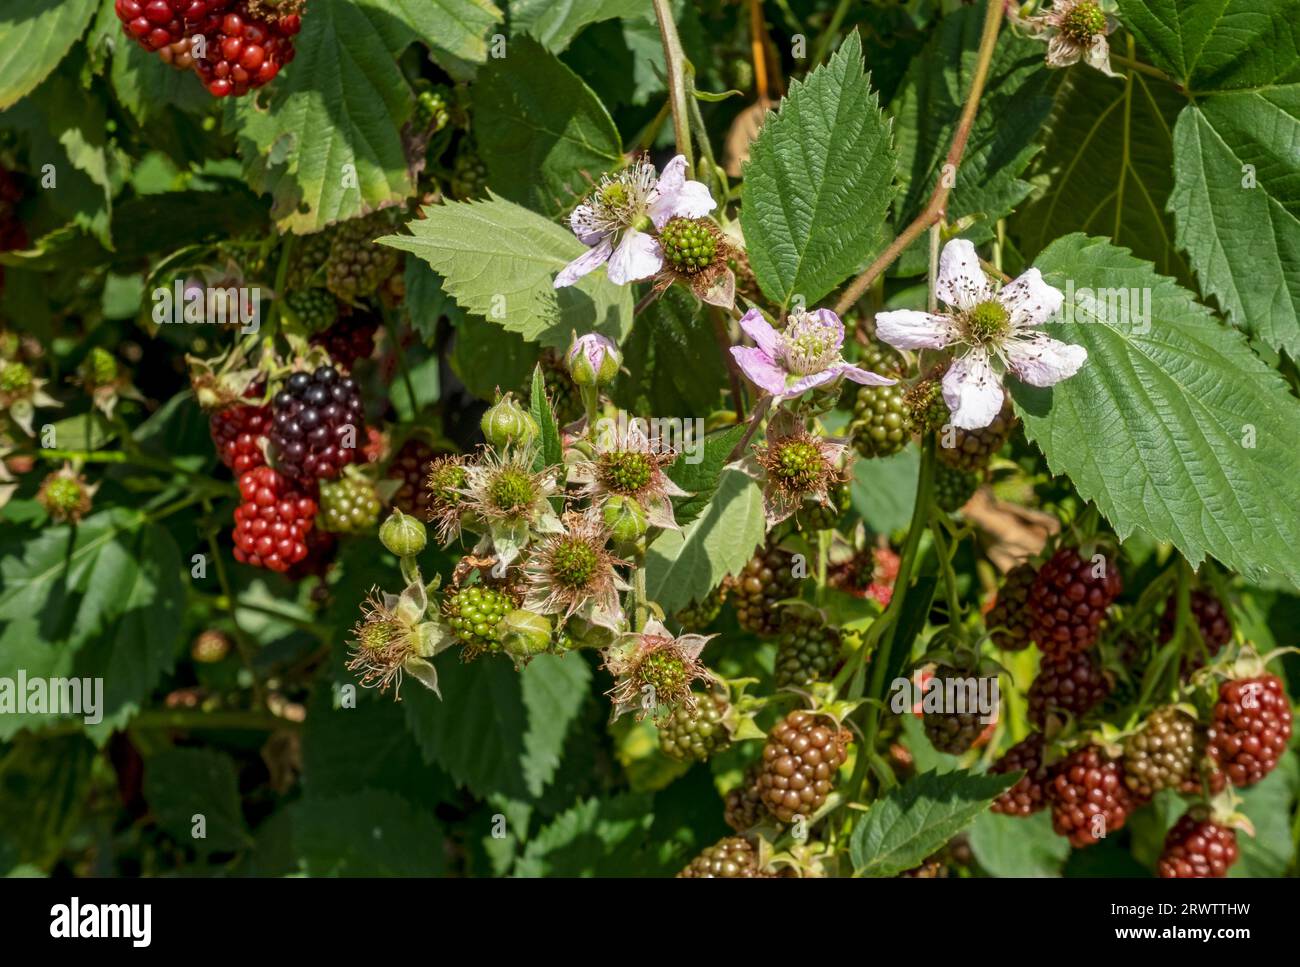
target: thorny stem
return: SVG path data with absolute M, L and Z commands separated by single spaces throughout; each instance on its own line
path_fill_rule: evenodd
M 1178 85 L 1175 80 L 1156 67 L 1113 52 L 1109 55 L 1111 63 Z
M 940 179 L 922 213 L 906 227 L 871 265 L 854 279 L 835 306 L 836 314 L 844 315 L 868 289 L 876 278 L 892 265 L 902 253 L 931 226 L 939 224 L 945 215 L 946 207 L 969 136 L 984 87 L 1004 14 L 1004 3 L 992 0 L 988 5 L 972 83 L 944 165 L 940 171 Z
M 688 177 L 693 176 L 694 162 L 688 124 L 689 120 L 685 79 L 685 58 L 680 39 L 672 14 L 669 0 L 652 0 L 657 18 L 664 50 L 670 101 L 672 110 L 675 140 L 678 153 L 685 155 Z

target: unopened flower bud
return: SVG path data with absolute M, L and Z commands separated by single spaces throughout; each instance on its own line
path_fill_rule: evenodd
M 391 516 L 381 525 L 379 535 L 383 546 L 392 553 L 400 557 L 411 557 L 417 555 L 425 548 L 427 541 L 426 529 L 423 523 L 413 516 L 404 514 L 399 510 L 394 510 Z
M 571 377 L 579 387 L 599 387 L 607 385 L 613 381 L 621 366 L 621 358 L 615 344 L 608 338 L 597 333 L 589 333 L 575 339 L 565 356 Z
M 517 662 L 526 661 L 548 650 L 552 639 L 552 625 L 549 618 L 529 611 L 516 609 L 509 612 L 502 618 L 498 626 L 499 638 L 502 649 Z
M 647 531 L 647 517 L 644 509 L 634 498 L 616 495 L 609 498 L 603 509 L 603 520 L 615 542 L 622 544 L 636 543 Z
M 499 449 L 511 444 L 526 444 L 532 441 L 540 431 L 536 422 L 526 410 L 508 393 L 487 411 L 482 418 L 480 425 L 483 433 L 489 444 Z

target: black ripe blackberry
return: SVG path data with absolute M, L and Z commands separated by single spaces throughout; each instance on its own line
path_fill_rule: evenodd
M 1096 642 L 1106 610 L 1123 588 L 1116 561 L 1110 557 L 1096 562 L 1083 558 L 1074 547 L 1062 547 L 1041 567 L 1028 595 L 1027 606 L 1033 620 L 1032 637 L 1043 653 L 1057 655 L 1086 650 Z
M 395 249 L 376 243 L 374 239 L 391 233 L 393 226 L 392 217 L 386 210 L 344 223 L 335 230 L 330 248 L 325 277 L 326 287 L 343 302 L 352 303 L 361 298 L 375 294 L 383 283 L 400 268 L 400 255 Z
M 741 628 L 759 635 L 773 635 L 779 628 L 778 602 L 796 595 L 799 581 L 794 575 L 794 555 L 777 547 L 761 548 L 737 575 L 729 576 L 724 584 Z
M 1208 735 L 1210 756 L 1234 786 L 1243 787 L 1255 784 L 1272 771 L 1285 751 L 1292 732 L 1292 713 L 1288 697 L 1279 678 L 1267 674 L 1257 677 L 1234 680 L 1221 684 Z
M 806 689 L 815 682 L 830 681 L 839 667 L 842 642 L 839 632 L 818 618 L 788 614 L 782 625 L 775 659 L 774 682 L 777 689 L 790 687 Z
M 979 474 L 954 468 L 942 463 L 935 467 L 934 496 L 936 505 L 942 510 L 948 513 L 954 513 L 966 504 L 974 494 L 979 485 L 980 479 Z
M 1239 855 L 1235 831 L 1214 821 L 1196 808 L 1182 816 L 1170 830 L 1166 837 L 1163 850 L 1158 860 L 1157 871 L 1160 878 L 1221 878 L 1226 876 L 1229 869 L 1237 860 Z
M 720 587 L 708 593 L 703 600 L 687 606 L 676 613 L 675 618 L 686 632 L 699 632 L 706 628 L 718 617 L 726 596 L 725 589 Z
M 752 766 L 747 769 L 742 783 L 728 792 L 724 801 L 724 820 L 730 828 L 738 832 L 745 832 L 765 819 L 768 815 L 759 785 L 759 766 Z
M 758 878 L 764 875 L 760 870 L 758 852 L 743 836 L 728 837 L 705 849 L 688 864 L 677 876 L 683 878 Z
M 282 473 L 304 484 L 336 478 L 345 465 L 364 460 L 361 448 L 367 437 L 360 391 L 351 379 L 343 376 L 333 366 L 321 366 L 312 373 L 298 372 L 290 376 L 272 402 L 273 421 L 269 436 L 277 468 Z
M 515 607 L 515 602 L 507 592 L 482 585 L 467 585 L 446 595 L 443 602 L 443 614 L 454 635 L 467 649 L 470 658 L 484 651 L 499 651 L 499 630 L 497 626 L 503 617 Z
M 1122 828 L 1128 816 L 1138 804 L 1123 781 L 1123 772 L 1119 763 L 1109 759 L 1095 745 L 1078 749 L 1056 766 L 1047 789 L 1047 798 L 1052 811 L 1053 826 L 1058 835 L 1066 836 L 1075 848 L 1092 845 Z
M 455 158 L 449 182 L 452 195 L 458 200 L 468 200 L 482 197 L 486 195 L 488 184 L 488 174 L 486 165 L 474 149 L 467 144 L 463 144 Z
M 370 481 L 355 477 L 344 476 L 340 480 L 323 482 L 320 487 L 319 514 L 318 521 L 323 530 L 335 533 L 355 534 L 375 529 L 382 504 Z
M 985 624 L 989 631 L 991 640 L 995 647 L 1005 651 L 1021 651 L 1032 642 L 1031 628 L 1032 620 L 1026 605 L 1029 591 L 1036 578 L 1036 569 L 1030 563 L 1021 563 L 1007 573 L 997 594 L 996 601 L 985 617 Z
M 927 737 L 936 750 L 953 755 L 963 754 L 971 748 L 988 726 L 987 722 L 981 721 L 981 714 L 978 707 L 968 709 L 941 711 L 927 710 L 923 712 L 923 727 Z M 935 679 L 944 682 L 957 681 L 970 678 L 970 673 L 949 666 L 938 666 L 933 673 Z M 963 694 L 959 688 L 953 694 Z
M 822 805 L 833 788 L 836 772 L 845 761 L 851 734 L 829 719 L 803 710 L 790 713 L 769 732 L 763 751 L 758 786 L 764 805 L 775 818 L 786 823 L 794 822 L 796 816 L 811 818 Z
M 1200 752 L 1195 721 L 1177 708 L 1170 706 L 1152 711 L 1141 730 L 1130 736 L 1124 741 L 1124 771 L 1126 785 L 1141 799 L 1149 799 L 1159 790 L 1182 787 L 1195 774 Z
M 730 746 L 730 734 L 724 722 L 730 707 L 725 699 L 715 695 L 698 696 L 693 709 L 685 703 L 678 705 L 658 727 L 660 749 L 667 756 L 682 761 L 694 760 L 703 762 Z
M 1093 653 L 1089 651 L 1060 656 L 1044 655 L 1037 674 L 1029 689 L 1027 717 L 1031 723 L 1040 728 L 1045 725 L 1049 713 L 1068 713 L 1076 718 L 1082 717 L 1110 694 L 1112 682 Z
M 304 288 L 293 292 L 286 297 L 286 305 L 291 315 L 303 332 L 313 335 L 323 332 L 333 325 L 338 317 L 338 302 L 334 295 L 324 288 Z
M 1024 770 L 1025 775 L 1013 786 L 1004 792 L 993 802 L 991 809 L 995 812 L 1018 817 L 1025 817 L 1046 807 L 1046 789 L 1050 776 L 1043 762 L 1044 750 L 1044 741 L 1042 733 L 1034 732 L 1010 748 L 990 768 L 990 773 L 1003 774 Z
M 368 358 L 374 353 L 375 345 L 374 338 L 380 323 L 379 317 L 366 312 L 356 312 L 342 317 L 327 329 L 311 338 L 311 343 L 322 347 L 335 364 L 347 370 L 352 370 L 358 360 Z
M 1232 638 L 1232 627 L 1222 603 L 1213 593 L 1197 588 L 1190 593 L 1189 604 L 1192 617 L 1198 628 L 1205 647 L 1205 652 L 1201 651 L 1200 647 L 1190 642 L 1185 645 L 1187 656 L 1184 661 L 1184 671 L 1191 671 L 1204 665 L 1206 657 L 1213 658 Z M 1171 641 L 1176 624 L 1177 595 L 1173 595 L 1168 601 L 1160 622 L 1159 640 L 1162 644 Z
M 1015 421 L 1014 413 L 1008 400 L 998 416 L 986 427 L 974 430 L 955 428 L 941 431 L 937 454 L 944 462 L 953 467 L 968 471 L 979 471 L 987 466 L 992 456 L 1000 450 L 1009 437 Z
M 694 275 L 706 269 L 713 263 L 718 247 L 716 231 L 706 219 L 697 219 L 674 217 L 667 222 L 660 231 L 659 239 L 665 261 L 677 272 L 684 275 Z

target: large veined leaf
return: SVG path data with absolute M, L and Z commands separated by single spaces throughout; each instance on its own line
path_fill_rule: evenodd
M 416 159 L 408 157 L 401 130 L 413 111 L 414 97 L 393 56 L 416 40 L 452 44 L 458 57 L 486 59 L 486 44 L 465 41 L 467 33 L 480 37 L 500 15 L 493 6 L 464 0 L 315 0 L 295 42 L 296 58 L 271 85 L 267 102 L 255 97 L 234 99 L 227 116 L 239 135 L 246 176 L 255 189 L 272 195 L 272 213 L 283 231 L 314 233 L 328 224 L 402 202 L 415 193 Z M 457 32 L 440 33 L 439 28 L 455 21 Z
M 1028 257 L 1033 257 L 1059 235 L 1075 231 L 1107 237 L 1153 263 L 1160 272 L 1190 284 L 1191 274 L 1174 245 L 1174 227 L 1166 208 L 1172 188 L 1173 128 L 1178 111 L 1187 101 L 1169 85 L 1131 71 L 1122 79 L 1109 78 L 1095 70 L 1071 70 L 1058 94 L 1045 151 L 1034 161 L 1034 178 L 1043 183 L 1043 191 L 1018 212 L 1013 224 Z
M 1065 321 L 1049 327 L 1055 337 L 1087 347 L 1090 358 L 1078 374 L 1046 391 L 1010 381 L 1028 437 L 1041 447 L 1053 472 L 1067 475 L 1084 498 L 1094 500 L 1122 539 L 1138 530 L 1155 540 L 1172 542 L 1194 566 L 1208 555 L 1252 579 L 1281 578 L 1300 586 L 1300 518 L 1284 509 L 1300 506 L 1300 402 L 1289 394 L 1285 382 L 1253 354 L 1240 334 L 1223 326 L 1182 287 L 1111 243 L 1075 234 L 1054 242 L 1035 262 L 1049 282 L 1066 292 Z
M 992 223 L 1006 214 L 1030 192 L 1030 185 L 1019 178 L 1038 148 L 1036 141 L 1053 105 L 1048 89 L 1052 73 L 1044 67 L 1042 45 L 1004 31 L 990 63 L 986 89 L 953 184 L 948 213 L 950 219 L 982 213 L 980 237 L 992 236 Z M 918 215 L 943 175 L 943 165 L 974 74 L 984 17 L 982 5 L 962 8 L 942 20 L 938 30 L 923 52 L 913 60 L 894 108 L 902 196 L 897 205 L 897 223 L 904 226 Z
M 36 88 L 56 67 L 84 31 L 97 7 L 97 0 L 6 0 L 0 12 L 0 110 L 6 109 Z
M 499 792 L 515 798 L 537 798 L 555 774 L 568 731 L 578 713 L 590 680 L 590 670 L 580 656 L 540 656 L 518 673 L 504 657 L 486 657 L 464 665 L 451 654 L 437 660 L 441 698 L 411 682 L 402 691 L 408 725 L 427 758 L 436 762 L 456 780 L 480 797 Z
M 787 308 L 800 295 L 810 306 L 854 272 L 872 253 L 892 196 L 896 159 L 888 124 L 865 73 L 860 37 L 851 33 L 828 63 L 792 85 L 776 114 L 768 114 L 759 137 L 752 143 L 743 187 L 741 219 L 752 270 L 767 297 Z
M 1294 357 L 1300 354 L 1300 163 L 1296 152 L 1300 141 L 1300 83 L 1286 87 L 1216 94 L 1184 109 L 1175 127 L 1174 190 L 1168 202 L 1177 226 L 1177 242 L 1188 254 L 1203 291 L 1216 298 L 1232 322 L 1274 348 L 1284 348 Z
M 1296 58 L 1300 40 L 1300 0 L 1118 0 L 1124 25 L 1135 35 L 1143 51 L 1159 66 L 1194 94 L 1227 89 L 1259 88 L 1300 81 L 1300 58 Z
M 738 573 L 748 561 L 764 537 L 764 516 L 762 492 L 758 484 L 738 469 L 730 468 L 723 472 L 712 501 L 697 518 L 680 530 L 666 530 L 650 544 L 645 563 L 647 594 L 669 614 L 703 597 L 727 575 Z
M 16 678 L 20 668 L 28 678 L 75 677 L 102 678 L 102 722 L 87 727 L 87 732 L 101 742 L 151 693 L 162 673 L 172 667 L 184 600 L 180 556 L 174 540 L 160 524 L 142 522 L 139 512 L 116 508 L 87 517 L 76 528 L 50 527 L 35 535 L 13 532 L 0 545 L 0 677 Z M 0 715 L 0 738 L 54 720 L 54 715 L 29 713 Z
M 96 753 L 95 747 L 81 735 L 60 736 L 25 736 L 7 747 L 0 759 L 0 873 L 6 872 L 16 863 L 29 863 L 44 869 L 55 861 L 69 837 L 75 833 L 88 804 Z
M 855 871 L 860 875 L 875 877 L 891 876 L 916 866 L 969 824 L 999 795 L 1017 781 L 1018 775 L 979 775 L 964 770 L 941 774 L 925 773 L 892 790 L 876 802 L 854 827 L 850 841 L 850 853 Z
M 981 813 L 972 825 L 969 835 L 970 846 L 980 866 L 995 877 L 1059 877 L 1062 865 L 1071 851 L 1069 841 L 1053 832 L 1049 811 L 1042 811 L 1027 817 L 1003 815 L 989 811 Z
M 641 794 L 607 799 L 587 799 L 559 816 L 529 841 L 516 866 L 515 875 L 528 877 L 567 876 L 627 875 L 642 868 L 635 854 L 645 848 L 654 817 L 652 796 Z
M 291 807 L 293 848 L 305 873 L 312 876 L 428 876 L 445 872 L 446 862 L 440 827 L 431 814 L 392 793 L 376 790 L 368 790 L 345 796 L 327 797 L 307 797 Z
M 611 284 L 602 269 L 590 274 L 574 286 L 555 290 L 553 281 L 557 272 L 586 249 L 570 231 L 522 207 L 495 196 L 488 201 L 427 206 L 423 218 L 408 224 L 411 235 L 383 237 L 380 242 L 422 257 L 443 277 L 445 290 L 463 309 L 546 346 L 567 347 L 573 332 L 599 331 L 620 343 L 632 321 L 631 289 Z
M 253 845 L 242 813 L 235 762 L 229 755 L 213 749 L 175 748 L 154 755 L 146 763 L 143 793 L 160 826 L 178 843 L 191 846 L 201 853 L 235 851 Z M 196 823 L 196 816 L 202 816 L 202 824 Z
M 549 50 L 558 53 L 568 46 L 569 42 L 585 27 L 593 23 L 616 18 L 644 15 L 650 7 L 648 0 L 515 0 L 509 4 L 512 30 L 517 33 L 526 33 L 536 38 Z
M 393 25 L 386 27 L 400 39 L 408 26 L 431 50 L 434 56 L 449 72 L 456 73 L 461 66 L 456 62 L 483 63 L 488 53 L 488 34 L 491 28 L 503 20 L 502 12 L 489 0 L 366 0 L 396 18 Z
M 622 149 L 618 131 L 601 101 L 574 72 L 534 39 L 525 36 L 511 43 L 509 57 L 491 60 L 479 73 L 474 89 L 475 138 L 480 152 L 487 162 L 492 188 L 510 200 L 552 215 L 572 209 L 592 178 L 622 162 Z

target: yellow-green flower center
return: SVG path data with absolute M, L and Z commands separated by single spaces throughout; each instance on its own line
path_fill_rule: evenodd
M 682 656 L 669 648 L 649 653 L 638 666 L 637 676 L 643 685 L 647 684 L 653 687 L 660 702 L 670 701 L 673 696 L 681 694 L 686 690 L 689 684 L 690 673 L 686 663 Z
M 555 580 L 561 585 L 571 589 L 580 589 L 588 584 L 596 570 L 599 560 L 598 552 L 586 541 L 576 537 L 567 537 L 560 540 L 550 552 L 550 570 Z
M 448 463 L 440 466 L 436 466 L 431 470 L 428 481 L 428 489 L 430 493 L 436 500 L 453 505 L 459 503 L 462 495 L 457 492 L 465 486 L 467 478 L 465 468 L 458 464 Z
M 966 338 L 973 344 L 983 346 L 999 342 L 1005 338 L 1010 330 L 1010 317 L 1006 308 L 997 300 L 987 300 L 978 304 L 968 311 L 964 320 Z
M 519 513 L 531 507 L 536 500 L 537 492 L 533 479 L 526 471 L 508 467 L 500 471 L 490 482 L 488 488 L 488 498 L 493 507 L 504 513 Z
M 1080 45 L 1087 45 L 1092 38 L 1104 32 L 1106 25 L 1105 15 L 1098 5 L 1090 0 L 1081 0 L 1065 14 L 1060 28 L 1062 33 L 1071 40 Z

